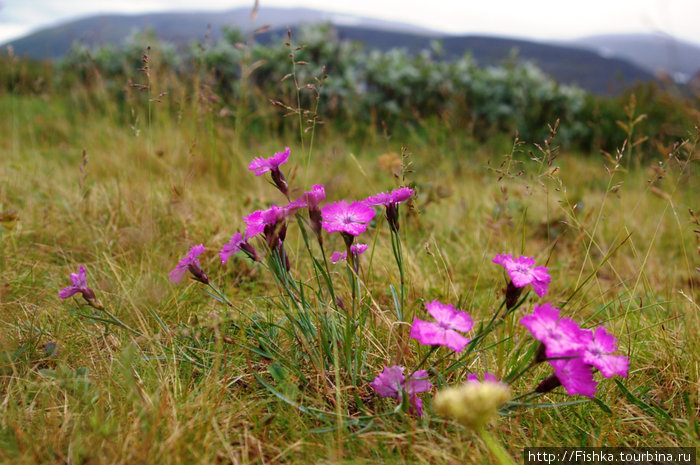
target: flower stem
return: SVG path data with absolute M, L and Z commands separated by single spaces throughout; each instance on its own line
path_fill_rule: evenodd
M 400 319 L 403 319 L 405 300 L 405 280 L 403 262 L 402 248 L 399 233 L 392 228 L 391 230 L 392 246 L 392 250 L 399 270 L 400 282 L 400 307 L 399 311 Z
M 406 379 L 410 379 L 425 363 L 428 359 L 439 347 L 440 346 L 434 345 L 430 347 L 430 349 L 412 372 Z
M 487 447 L 501 465 L 516 465 L 516 463 L 510 455 L 490 432 L 482 427 L 477 430 L 477 433 L 486 445 Z
M 215 293 L 217 297 L 219 297 L 221 302 L 224 303 L 230 307 L 233 307 L 233 305 L 223 293 L 210 282 L 207 284 L 211 290 Z

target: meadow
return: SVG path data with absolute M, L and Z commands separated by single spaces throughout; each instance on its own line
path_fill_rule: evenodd
M 263 89 L 252 80 L 256 67 L 241 56 L 243 70 L 234 96 L 225 96 L 194 71 L 186 78 L 156 67 L 158 50 L 142 48 L 132 77 L 95 72 L 75 82 L 55 85 L 53 71 L 9 60 L 12 81 L 0 91 L 0 459 L 5 463 L 241 463 L 519 463 L 525 446 L 698 446 L 699 297 L 698 114 L 691 105 L 668 117 L 696 128 L 674 139 L 671 131 L 659 139 L 628 95 L 625 103 L 605 101 L 625 118 L 616 126 L 618 145 L 602 153 L 589 145 L 562 144 L 556 119 L 540 125 L 540 132 L 518 136 L 514 128 L 480 133 L 479 118 L 462 127 L 459 119 L 421 117 L 412 123 L 394 124 L 385 116 L 349 121 L 340 114 L 324 116 L 322 80 L 300 76 L 296 56 L 281 65 L 290 75 Z M 537 363 L 539 342 L 520 320 L 547 302 L 587 330 L 603 326 L 618 340 L 616 354 L 630 360 L 626 376 L 596 377 L 595 396 L 569 395 L 563 387 L 535 390 L 553 372 L 550 363 Z M 242 250 L 223 262 L 219 253 L 234 233 L 246 230 L 245 216 L 304 197 L 313 185 L 324 185 L 324 206 L 343 200 L 350 202 L 406 187 L 413 193 L 395 204 L 393 214 L 378 204 L 355 240 L 368 245 L 363 254 L 331 264 L 332 251 L 350 251 L 349 235 L 316 230 L 305 208 L 292 211 L 250 241 L 259 256 L 253 261 Z M 435 411 L 436 392 L 490 372 L 509 386 L 508 398 L 494 407 L 491 418 L 475 426 Z M 416 318 L 433 321 L 425 309 L 435 300 L 465 311 L 474 322 L 462 351 L 419 342 L 411 333 Z M 494 259 L 498 253 L 531 257 L 552 276 L 545 297 L 528 285 L 507 305 L 510 276 Z M 432 385 L 421 394 L 422 416 L 407 382 L 385 397 L 371 384 L 389 366 L 403 366 L 412 376 L 424 370 Z M 277 166 L 285 180 L 248 169 L 255 157 L 267 159 L 289 147 L 289 160 Z M 58 297 L 82 265 L 93 296 Z M 169 274 L 198 243 L 205 247 L 197 266 L 184 266 L 185 278 L 174 284 Z

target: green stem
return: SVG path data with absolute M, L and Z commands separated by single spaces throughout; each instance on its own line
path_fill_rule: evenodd
M 533 367 L 537 364 L 535 363 L 528 363 L 526 367 L 511 378 L 508 379 L 508 384 L 512 384 L 523 375 Z
M 525 399 L 536 393 L 535 389 L 527 392 L 517 396 L 511 399 L 509 402 L 514 402 L 518 401 L 522 399 Z
M 482 427 L 477 430 L 477 433 L 486 445 L 487 447 L 501 465 L 516 465 L 515 461 L 491 433 Z
M 403 318 L 405 302 L 405 280 L 403 263 L 402 248 L 400 237 L 398 231 L 394 231 L 392 228 L 391 232 L 392 242 L 392 250 L 399 270 L 400 278 L 400 312 L 401 318 Z
M 230 307 L 233 307 L 233 305 L 228 299 L 222 291 L 221 291 L 217 288 L 210 282 L 206 285 L 208 285 L 210 289 L 212 289 L 221 300 L 223 302 Z
M 118 318 L 106 309 L 102 309 L 101 311 L 105 314 L 110 317 L 110 318 L 116 325 L 121 327 L 127 330 L 140 337 L 145 337 L 145 335 L 140 332 L 139 331 L 132 328 Z
M 439 347 L 440 346 L 434 345 L 433 345 L 423 358 L 418 364 L 416 367 L 408 377 L 409 380 L 422 366 L 428 359 Z
M 487 325 L 474 337 L 470 343 L 470 348 L 474 347 L 491 332 L 491 328 L 496 320 L 501 310 L 506 304 L 506 299 L 504 298 L 497 310 L 494 313 L 491 319 Z

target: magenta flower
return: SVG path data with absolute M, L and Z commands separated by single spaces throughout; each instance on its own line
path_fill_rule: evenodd
M 236 232 L 231 238 L 231 240 L 226 244 L 223 247 L 219 254 L 222 264 L 224 264 L 229 260 L 232 255 L 241 250 L 241 247 L 245 241 L 244 240 L 243 236 L 240 232 Z
M 314 185 L 311 191 L 306 192 L 299 198 L 289 204 L 286 208 L 289 214 L 294 214 L 299 208 L 308 208 L 311 227 L 320 243 L 322 243 L 322 238 L 321 233 L 322 227 L 321 222 L 322 218 L 321 211 L 319 208 L 320 203 L 325 200 L 325 189 L 323 185 Z
M 286 146 L 283 152 L 276 153 L 271 157 L 266 159 L 262 157 L 257 157 L 253 159 L 249 165 L 249 170 L 254 171 L 256 176 L 260 176 L 269 171 L 279 170 L 280 165 L 287 163 L 290 155 L 290 148 Z
M 497 376 L 489 372 L 485 372 L 483 377 L 483 381 L 486 382 L 499 383 L 503 384 L 498 378 Z M 479 377 L 475 373 L 471 373 L 467 375 L 467 382 L 472 383 L 479 383 Z
M 273 233 L 279 221 L 285 218 L 285 210 L 275 205 L 273 205 L 265 210 L 258 210 L 243 218 L 243 219 L 247 226 L 245 236 L 248 240 L 264 231 L 267 236 Z
M 596 329 L 594 333 L 587 332 L 587 342 L 582 352 L 582 361 L 595 367 L 607 378 L 617 374 L 626 378 L 629 367 L 629 359 L 621 355 L 609 355 L 617 350 L 617 339 L 608 333 L 605 328 L 601 326 Z
M 70 273 L 70 280 L 72 285 L 67 287 L 60 290 L 59 295 L 60 298 L 65 299 L 70 297 L 77 293 L 81 293 L 90 292 L 90 288 L 87 286 L 87 282 L 86 271 L 84 267 L 80 265 L 78 273 Z
M 592 367 L 584 362 L 579 358 L 574 358 L 570 359 L 562 359 L 548 361 L 554 368 L 556 377 L 567 392 L 571 396 L 578 394 L 592 398 L 597 390 L 597 383 L 593 377 L 593 371 Z
M 273 181 L 276 186 L 284 195 L 288 197 L 288 186 L 285 178 L 279 167 L 287 162 L 290 154 L 290 150 L 287 146 L 284 152 L 275 153 L 273 157 L 267 159 L 260 157 L 255 158 L 249 165 L 249 170 L 254 171 L 257 177 L 269 171 Z
M 597 384 L 593 378 L 594 368 L 599 369 L 606 378 L 614 375 L 627 376 L 630 360 L 625 356 L 609 355 L 617 350 L 617 340 L 602 327 L 597 328 L 595 332 L 582 329 L 572 320 L 565 318 L 559 318 L 559 310 L 547 303 L 540 306 L 535 306 L 533 313 L 522 317 L 520 321 L 545 347 L 545 356 L 555 358 L 547 361 L 554 367 L 555 373 L 541 382 L 535 391 L 544 393 L 563 385 L 569 395 L 578 394 L 591 397 L 595 394 Z M 542 352 L 538 350 L 536 362 L 543 361 L 539 356 Z
M 415 339 L 424 345 L 438 345 L 445 346 L 459 353 L 466 347 L 470 340 L 457 332 L 467 332 L 473 327 L 473 321 L 467 313 L 457 310 L 451 305 L 442 303 L 436 300 L 425 304 L 428 311 L 437 322 L 436 323 L 428 322 L 415 318 L 411 328 L 410 337 Z
M 534 307 L 532 314 L 526 315 L 521 318 L 520 322 L 532 333 L 534 337 L 546 346 L 546 353 L 547 357 L 560 357 L 577 355 L 581 349 L 585 346 L 588 336 L 587 331 L 582 329 L 573 320 L 559 317 L 560 311 L 548 303 Z
M 94 308 L 103 309 L 102 305 L 98 301 L 94 292 L 87 284 L 87 280 L 86 271 L 84 267 L 80 265 L 78 273 L 71 273 L 70 276 L 71 286 L 65 287 L 59 291 L 59 297 L 63 299 L 69 298 L 77 293 L 81 293 L 84 299 Z
M 365 204 L 374 206 L 381 205 L 387 207 L 392 204 L 396 204 L 404 202 L 414 195 L 414 190 L 408 187 L 404 187 L 388 192 L 383 192 L 369 197 L 365 200 Z
M 404 393 L 408 394 L 412 409 L 420 416 L 422 416 L 422 401 L 416 394 L 429 391 L 432 386 L 428 378 L 428 373 L 424 370 L 417 371 L 411 375 L 410 379 L 407 381 L 404 375 L 404 367 L 396 365 L 391 367 L 384 367 L 383 371 L 369 384 L 374 389 L 376 393 L 382 397 L 391 397 L 401 401 Z
M 546 267 L 534 267 L 535 263 L 534 258 L 522 256 L 516 259 L 510 254 L 497 254 L 493 260 L 494 263 L 504 266 L 515 288 L 522 288 L 531 283 L 538 297 L 542 297 L 547 293 L 548 285 L 551 281 L 551 278 Z
M 174 283 L 178 284 L 189 270 L 195 279 L 205 284 L 209 283 L 208 278 L 202 269 L 201 269 L 199 260 L 197 257 L 205 251 L 205 247 L 201 244 L 192 247 L 188 253 L 169 274 L 170 280 Z
M 257 261 L 258 259 L 256 250 L 248 243 L 239 231 L 232 236 L 230 241 L 226 244 L 223 247 L 219 254 L 222 264 L 225 264 L 237 251 L 243 250 L 253 261 Z
M 325 200 L 325 187 L 322 185 L 313 185 L 312 190 L 305 193 L 297 199 L 289 204 L 286 208 L 295 211 L 296 209 L 305 208 L 313 209 L 318 208 L 321 202 Z
M 371 206 L 384 205 L 386 209 L 386 217 L 390 226 L 391 230 L 396 232 L 399 230 L 398 213 L 398 204 L 407 200 L 414 194 L 414 190 L 407 187 L 405 187 L 389 192 L 384 192 L 367 198 L 364 203 Z
M 351 252 L 356 258 L 360 255 L 367 250 L 368 246 L 367 244 L 353 244 L 351 247 Z M 342 253 L 336 250 L 331 256 L 331 262 L 335 264 L 336 263 L 342 260 L 347 260 L 347 251 Z
M 323 221 L 321 223 L 323 227 L 328 233 L 337 232 L 344 233 L 353 236 L 357 236 L 366 230 L 367 224 L 375 217 L 375 211 L 363 203 L 357 201 L 350 204 L 344 201 L 340 201 L 324 206 L 321 211 Z

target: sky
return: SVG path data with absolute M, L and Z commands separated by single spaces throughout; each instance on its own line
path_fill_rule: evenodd
M 414 24 L 447 33 L 462 34 L 482 34 L 535 39 L 572 39 L 590 35 L 616 33 L 654 33 L 686 40 L 700 45 L 700 0 L 456 0 L 260 0 L 260 6 L 291 7 L 305 7 Z M 7 0 L 0 0 L 0 44 L 43 27 L 90 15 L 105 13 L 139 13 L 178 10 L 221 10 L 252 6 L 254 0 Z

